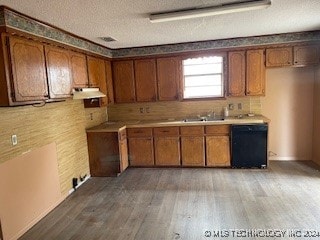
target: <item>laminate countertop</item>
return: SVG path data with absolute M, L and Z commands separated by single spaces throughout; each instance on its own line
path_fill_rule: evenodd
M 252 117 L 246 115 L 242 115 L 244 116 L 240 118 L 236 117 L 227 117 L 223 120 L 207 121 L 195 121 L 185 122 L 182 120 L 142 120 L 118 121 L 114 121 L 106 122 L 97 126 L 90 128 L 85 131 L 90 132 L 118 132 L 124 129 L 129 128 L 155 127 L 159 127 L 176 126 L 180 127 L 183 126 L 196 126 L 217 125 L 228 124 L 232 125 L 237 124 L 248 124 L 269 123 L 270 119 L 262 115 L 256 115 Z

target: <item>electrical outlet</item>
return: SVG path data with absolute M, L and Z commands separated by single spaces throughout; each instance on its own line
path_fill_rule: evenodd
M 18 142 L 17 135 L 12 135 L 11 137 L 12 145 L 14 146 L 18 144 Z
M 242 103 L 238 103 L 238 110 L 242 110 Z
M 229 104 L 229 110 L 234 110 L 234 104 L 230 103 L 232 104 Z
M 140 109 L 140 113 L 144 113 L 144 108 L 142 106 Z

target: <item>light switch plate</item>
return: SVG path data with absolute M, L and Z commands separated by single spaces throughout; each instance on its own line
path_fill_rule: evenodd
M 18 144 L 18 142 L 17 135 L 12 135 L 11 137 L 12 145 L 14 146 Z

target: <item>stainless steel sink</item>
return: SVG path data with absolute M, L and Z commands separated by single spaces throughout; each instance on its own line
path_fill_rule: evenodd
M 219 117 L 215 118 L 208 118 L 207 121 L 224 121 L 224 118 L 222 117 Z
M 189 118 L 183 119 L 183 122 L 205 122 L 218 121 L 222 121 L 225 119 L 221 117 L 217 117 L 215 118 Z
M 208 121 L 204 118 L 187 118 L 182 120 L 184 121 L 182 122 L 203 122 Z

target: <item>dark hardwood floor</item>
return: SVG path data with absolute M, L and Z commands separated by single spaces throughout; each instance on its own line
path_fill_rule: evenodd
M 304 230 L 308 229 L 320 232 L 320 173 L 316 166 L 309 162 L 298 161 L 290 162 L 281 162 L 271 161 L 268 170 L 196 168 L 128 168 L 119 178 L 91 178 L 73 194 L 23 236 L 22 240 L 33 239 L 82 240 L 127 239 L 147 240 L 170 239 L 287 239 L 320 239 L 320 237 L 289 237 L 289 230 L 296 229 L 291 233 L 305 234 Z M 283 230 L 287 232 L 281 238 L 264 236 L 256 229 L 267 230 Z M 243 238 L 238 238 L 233 234 L 240 234 L 240 230 L 256 231 L 254 236 L 246 232 Z M 219 229 L 224 236 L 216 237 L 212 236 Z

